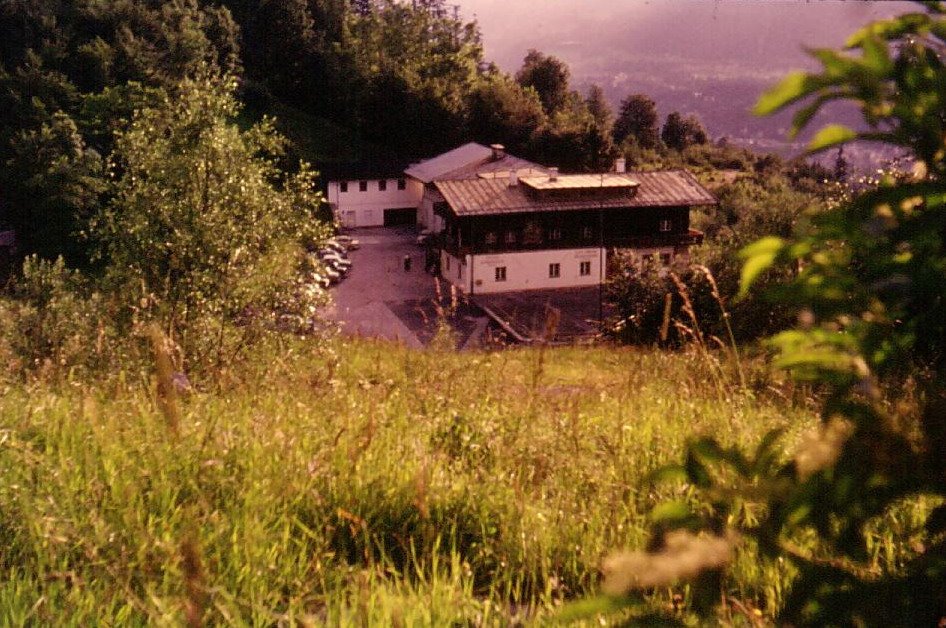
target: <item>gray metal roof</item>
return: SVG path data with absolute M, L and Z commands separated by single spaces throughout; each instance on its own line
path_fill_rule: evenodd
M 540 174 L 549 173 L 548 169 L 527 160 L 505 153 L 498 159 L 494 159 L 494 149 L 472 142 L 432 158 L 413 164 L 404 170 L 406 174 L 425 183 L 429 183 L 436 180 L 444 180 L 471 179 L 479 176 L 493 174 L 499 177 L 511 170 L 526 171 L 530 174 Z
M 510 186 L 507 178 L 454 180 L 436 181 L 435 186 L 457 216 L 523 213 L 542 211 L 569 211 L 606 208 L 623 208 L 714 205 L 717 200 L 695 180 L 692 175 L 683 170 L 657 172 L 595 175 L 582 175 L 590 178 L 588 182 L 598 182 L 607 177 L 619 177 L 639 183 L 637 188 L 625 186 L 610 188 L 607 196 L 596 198 L 533 198 L 525 185 Z M 601 189 L 600 185 L 589 185 L 578 189 Z
M 470 142 L 440 155 L 411 165 L 404 172 L 408 175 L 426 183 L 430 182 L 449 172 L 486 160 L 492 155 L 492 149 L 474 142 Z

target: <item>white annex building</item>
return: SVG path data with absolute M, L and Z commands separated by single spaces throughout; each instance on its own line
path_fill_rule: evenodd
M 433 242 L 441 276 L 468 295 L 598 285 L 606 280 L 608 250 L 628 249 L 639 259 L 651 259 L 667 264 L 688 259 L 690 245 L 702 243 L 703 233 L 690 229 L 690 208 L 716 204 L 716 199 L 685 170 L 625 173 L 623 158 L 616 161 L 613 173 L 566 175 L 508 154 L 500 145 L 489 147 L 471 143 L 405 168 L 403 179 L 329 182 L 329 199 L 342 225 L 354 227 L 415 223 L 435 234 Z
M 547 169 L 522 159 L 506 154 L 502 146 L 496 145 L 489 147 L 474 143 L 468 143 L 438 156 L 412 164 L 401 173 L 390 173 L 384 177 L 341 179 L 328 182 L 327 199 L 342 226 L 350 228 L 417 224 L 432 231 L 438 231 L 441 224 L 433 211 L 434 203 L 442 201 L 434 187 L 435 181 L 475 178 L 482 173 L 505 171 L 515 168 L 528 172 L 547 172 Z

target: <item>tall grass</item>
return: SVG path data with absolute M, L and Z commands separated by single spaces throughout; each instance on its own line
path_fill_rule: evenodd
M 171 429 L 165 385 L 128 373 L 106 388 L 79 384 L 7 387 L 0 407 L 0 624 L 47 623 L 192 623 L 419 625 L 508 623 L 545 617 L 566 599 L 595 592 L 601 558 L 615 548 L 643 545 L 649 509 L 667 494 L 645 482 L 648 472 L 679 457 L 686 439 L 710 432 L 732 443 L 750 443 L 775 425 L 797 432 L 815 420 L 810 408 L 783 401 L 776 382 L 750 362 L 746 379 L 765 383 L 754 395 L 735 384 L 721 396 L 719 368 L 698 355 L 623 348 L 531 348 L 490 353 L 409 350 L 381 342 L 336 341 L 315 348 L 293 340 L 176 402 Z M 779 567 L 760 565 L 746 548 L 729 588 L 738 603 L 770 613 L 781 601 Z M 650 602 L 659 609 L 674 603 L 671 591 L 656 591 Z

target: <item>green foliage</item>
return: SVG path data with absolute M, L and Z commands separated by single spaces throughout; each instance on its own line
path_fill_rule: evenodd
M 73 120 L 61 111 L 52 115 L 48 123 L 43 123 L 36 129 L 22 131 L 10 141 L 10 156 L 0 172 L 0 182 L 6 190 L 7 201 L 10 205 L 8 217 L 25 251 L 33 252 L 47 259 L 65 256 L 71 265 L 87 263 L 79 233 L 98 206 L 100 194 L 104 191 L 103 167 L 101 155 L 86 146 Z
M 278 312 L 272 305 L 280 288 L 289 284 L 299 264 L 301 244 L 319 235 L 315 216 L 320 198 L 313 185 L 313 176 L 304 163 L 297 174 L 286 175 L 275 164 L 284 143 L 267 120 L 243 132 L 232 122 L 239 110 L 233 95 L 234 81 L 208 71 L 186 80 L 157 106 L 140 110 L 127 130 L 119 133 L 111 170 L 115 177 L 115 194 L 108 208 L 98 215 L 93 226 L 113 289 L 127 296 L 132 325 L 157 319 L 179 343 L 185 357 L 197 364 L 223 359 L 244 345 L 253 322 L 269 322 Z M 237 319 L 242 322 L 239 330 L 229 328 Z
M 618 115 L 613 128 L 614 140 L 616 144 L 621 144 L 628 138 L 632 138 L 641 148 L 648 149 L 658 148 L 659 138 L 658 117 L 655 102 L 649 97 L 643 94 L 631 94 L 622 101 Z
M 0 299 L 0 360 L 4 365 L 0 378 L 18 380 L 29 377 L 45 380 L 60 378 L 86 376 L 100 370 L 118 357 L 118 344 L 109 328 L 103 324 L 102 315 L 105 309 L 102 297 L 91 290 L 88 281 L 77 272 L 67 269 L 61 257 L 52 263 L 31 255 L 24 261 L 22 273 L 15 278 L 7 295 Z
M 544 621 L 566 600 L 596 592 L 600 557 L 608 547 L 641 545 L 649 506 L 662 497 L 687 497 L 648 486 L 648 472 L 680 456 L 687 436 L 695 431 L 731 435 L 731 445 L 750 442 L 787 418 L 799 429 L 815 420 L 809 410 L 783 403 L 777 395 L 720 395 L 705 364 L 691 356 L 613 347 L 547 349 L 536 374 L 539 351 L 519 348 L 496 353 L 413 351 L 385 343 L 331 340 L 318 344 L 284 336 L 258 345 L 253 359 L 220 371 L 215 381 L 179 399 L 179 432 L 169 432 L 146 371 L 116 362 L 110 383 L 6 386 L 0 400 L 0 572 L 0 624 L 55 623 L 65 616 L 78 623 L 181 624 L 195 604 L 206 623 L 370 625 L 507 624 Z M 753 608 L 770 608 L 779 600 L 752 566 L 731 578 L 739 600 Z M 686 620 L 687 603 L 660 589 L 640 596 L 638 613 Z M 745 550 L 745 564 L 755 566 L 755 553 Z
M 614 115 L 609 103 L 606 99 L 603 89 L 597 84 L 593 84 L 589 89 L 585 102 L 589 112 L 593 118 L 597 127 L 606 133 L 610 135 L 613 127 L 614 119 Z
M 4 2 L 0 11 L 0 60 L 0 106 L 6 113 L 0 121 L 0 184 L 8 198 L 10 220 L 18 235 L 21 256 L 35 253 L 51 260 L 62 254 L 70 266 L 87 266 L 89 254 L 88 244 L 78 233 L 89 215 L 100 208 L 106 180 L 99 162 L 112 151 L 113 133 L 136 109 L 149 103 L 162 88 L 169 88 L 200 64 L 216 65 L 234 72 L 238 70 L 235 25 L 226 10 L 199 6 L 197 0 L 157 3 L 146 0 L 117 0 L 109 2 L 46 0 Z
M 497 73 L 486 77 L 471 95 L 469 119 L 469 128 L 473 137 L 488 144 L 498 142 L 503 144 L 512 152 L 525 151 L 537 129 L 545 125 L 547 120 L 542 104 L 534 90 L 525 89 L 505 75 Z
M 856 132 L 831 125 L 817 134 L 810 149 L 826 148 L 854 139 L 880 140 L 912 151 L 916 163 L 911 173 L 892 173 L 813 218 L 813 228 L 784 239 L 765 239 L 745 249 L 744 289 L 774 265 L 793 265 L 800 269 L 794 281 L 774 293 L 778 299 L 802 309 L 798 327 L 773 337 L 777 365 L 824 388 L 822 426 L 802 439 L 792 460 L 782 464 L 767 453 L 761 469 L 746 465 L 744 455 L 721 448 L 712 438 L 693 442 L 684 468 L 689 486 L 699 487 L 704 525 L 717 533 L 722 522 L 754 541 L 769 560 L 788 560 L 796 573 L 776 621 L 797 625 L 937 625 L 946 615 L 946 546 L 941 527 L 942 500 L 946 497 L 946 364 L 944 360 L 946 269 L 943 177 L 946 169 L 942 140 L 946 123 L 946 71 L 941 58 L 946 45 L 946 6 L 930 1 L 925 11 L 869 25 L 848 42 L 853 55 L 824 50 L 811 51 L 822 66 L 820 74 L 795 73 L 761 98 L 756 111 L 768 114 L 800 101 L 809 101 L 795 116 L 795 131 L 805 126 L 826 101 L 849 100 L 861 107 L 867 130 Z M 870 547 L 879 534 L 897 534 L 887 526 L 908 506 L 915 510 L 902 532 L 915 542 L 897 548 L 879 565 Z M 731 518 L 738 508 L 755 513 L 750 519 Z M 767 447 L 777 438 L 774 434 L 762 443 Z
M 683 116 L 678 112 L 674 111 L 669 114 L 661 131 L 661 141 L 669 148 L 675 150 L 682 150 L 693 145 L 706 144 L 708 140 L 708 134 L 698 117 L 694 115 Z
M 523 61 L 523 65 L 516 75 L 516 79 L 521 86 L 533 89 L 537 93 L 545 111 L 549 115 L 555 114 L 565 105 L 568 97 L 570 73 L 567 65 L 559 59 L 550 55 L 546 55 L 535 49 L 530 49 Z

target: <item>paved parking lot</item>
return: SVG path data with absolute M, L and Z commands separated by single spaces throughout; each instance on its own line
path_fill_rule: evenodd
M 399 341 L 411 347 L 423 347 L 435 336 L 441 312 L 451 309 L 451 297 L 448 284 L 441 282 L 440 307 L 436 306 L 438 299 L 435 277 L 424 271 L 425 249 L 416 244 L 417 230 L 413 227 L 354 229 L 350 234 L 362 243 L 360 248 L 349 253 L 353 265 L 348 277 L 331 290 L 334 302 L 327 315 L 339 322 L 345 332 L 354 335 L 386 338 Z M 478 310 L 461 300 L 448 321 L 456 334 L 459 347 L 473 341 L 486 328 L 486 317 Z M 411 271 L 404 271 L 404 259 L 407 255 L 411 260 Z
M 361 248 L 349 253 L 353 265 L 349 276 L 331 290 L 334 302 L 327 312 L 329 317 L 339 322 L 344 332 L 353 335 L 387 338 L 417 348 L 425 346 L 434 338 L 441 322 L 445 321 L 453 331 L 458 347 L 473 347 L 492 343 L 495 338 L 530 340 L 544 338 L 550 310 L 554 309 L 559 315 L 552 341 L 569 342 L 596 336 L 599 331 L 601 295 L 597 287 L 531 291 L 475 296 L 475 303 L 468 303 L 460 294 L 451 295 L 449 283 L 441 280 L 439 296 L 435 277 L 424 271 L 425 249 L 416 243 L 417 231 L 415 226 L 353 229 L 350 234 L 361 242 Z M 502 326 L 495 325 L 480 306 L 502 321 Z M 404 257 L 411 258 L 411 270 L 404 270 Z M 604 303 L 604 317 L 610 315 Z M 515 333 L 505 334 L 509 328 Z

